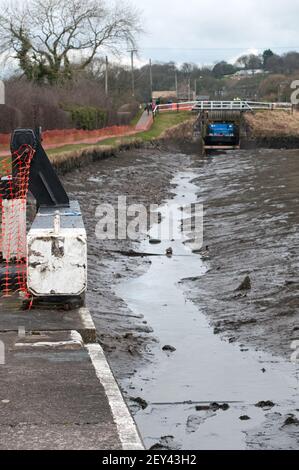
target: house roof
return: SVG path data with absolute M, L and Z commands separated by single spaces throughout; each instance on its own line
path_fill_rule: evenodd
M 153 99 L 163 98 L 176 97 L 176 91 L 172 90 L 168 91 L 164 90 L 165 91 L 153 91 L 152 98 L 153 96 Z

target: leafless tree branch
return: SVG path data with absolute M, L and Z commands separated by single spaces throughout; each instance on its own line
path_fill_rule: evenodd
M 27 0 L 23 2 L 14 0 L 0 10 L 0 50 L 5 51 L 12 50 L 27 78 L 35 79 L 45 79 L 49 81 L 57 81 L 61 78 L 71 77 L 76 69 L 83 70 L 100 54 L 102 48 L 114 51 L 118 50 L 124 45 L 135 47 L 136 38 L 142 30 L 140 23 L 140 13 L 129 5 L 119 1 L 114 6 L 110 6 L 105 0 Z

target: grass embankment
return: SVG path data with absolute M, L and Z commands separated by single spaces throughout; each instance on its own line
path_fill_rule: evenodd
M 278 110 L 274 111 L 259 111 L 252 114 L 247 112 L 244 117 L 247 128 L 249 129 L 250 137 L 255 138 L 268 138 L 291 137 L 299 137 L 299 112 L 295 111 L 292 115 L 289 111 Z
M 192 114 L 189 112 L 165 112 L 157 115 L 153 125 L 150 130 L 143 132 L 137 132 L 136 134 L 129 136 L 108 138 L 92 144 L 83 143 L 73 144 L 69 144 L 55 148 L 47 149 L 46 151 L 51 161 L 55 164 L 59 164 L 66 161 L 70 158 L 80 158 L 81 155 L 86 152 L 90 153 L 94 151 L 106 151 L 108 152 L 118 148 L 123 145 L 134 143 L 138 143 L 147 142 L 162 138 L 165 133 L 170 129 L 174 128 L 180 124 L 188 121 L 192 118 Z M 1 160 L 8 157 L 0 157 L 0 176 L 1 174 Z
M 104 150 L 110 150 L 116 148 L 116 150 L 119 146 L 137 142 L 147 142 L 162 138 L 163 134 L 169 129 L 189 120 L 192 116 L 190 112 L 167 112 L 156 116 L 154 123 L 150 130 L 143 132 L 139 132 L 131 136 L 117 137 L 109 138 L 102 140 L 95 144 L 71 144 L 56 148 L 48 149 L 47 152 L 51 161 L 57 163 L 65 160 L 70 156 L 74 157 L 79 156 L 85 151 Z

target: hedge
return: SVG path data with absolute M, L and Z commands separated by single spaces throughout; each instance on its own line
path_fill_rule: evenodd
M 74 127 L 78 129 L 89 130 L 93 130 L 101 128 L 105 126 L 107 122 L 107 112 L 99 108 L 88 106 L 70 106 L 65 110 L 69 111 L 71 120 Z

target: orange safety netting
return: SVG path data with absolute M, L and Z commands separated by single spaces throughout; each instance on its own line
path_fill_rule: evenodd
M 23 292 L 27 295 L 26 280 L 26 204 L 29 182 L 30 165 L 35 152 L 33 148 L 27 144 L 22 146 L 11 156 L 0 160 L 0 206 L 1 214 L 0 251 L 1 255 L 0 264 L 0 296 L 9 296 L 16 292 Z
M 126 125 L 120 126 L 112 126 L 90 131 L 88 130 L 71 129 L 51 130 L 47 130 L 43 132 L 43 146 L 46 148 L 50 148 L 56 145 L 63 145 L 90 142 L 96 143 L 107 138 L 119 137 L 132 134 L 135 130 L 134 126 Z M 10 140 L 10 134 L 0 134 L 0 151 L 3 152 L 9 148 Z

